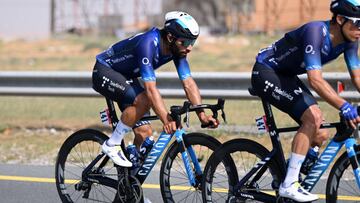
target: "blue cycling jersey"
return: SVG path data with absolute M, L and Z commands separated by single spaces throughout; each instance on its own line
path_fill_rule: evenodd
M 272 45 L 266 48 L 261 50 L 256 58 L 257 62 L 261 63 L 273 69 L 278 72 L 284 73 L 290 75 L 297 75 L 305 73 L 309 70 L 321 69 L 321 66 L 336 58 L 342 53 L 344 53 L 344 57 L 349 71 L 360 68 L 360 64 L 357 53 L 358 47 L 358 42 L 345 42 L 334 47 L 333 47 L 330 39 L 329 26 L 330 21 L 313 21 L 315 22 L 310 22 L 293 31 L 286 33 L 284 37 L 276 42 Z
M 162 65 L 172 60 L 174 61 L 180 79 L 183 80 L 191 76 L 189 65 L 185 57 L 179 58 L 172 55 L 163 55 L 160 46 L 160 30 L 156 28 L 154 28 L 144 33 L 138 34 L 132 37 L 118 42 L 109 47 L 109 48 L 95 57 L 101 63 L 113 69 L 128 78 L 132 78 L 141 77 L 145 81 L 155 81 L 156 77 L 154 71 Z

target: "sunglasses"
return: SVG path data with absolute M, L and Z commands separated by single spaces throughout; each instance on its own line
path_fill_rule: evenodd
M 348 20 L 350 20 L 352 24 L 360 29 L 360 18 L 356 18 L 352 17 L 342 16 Z
M 187 47 L 191 45 L 193 46 L 195 43 L 196 39 L 187 39 L 181 38 L 183 39 L 178 39 L 182 46 Z

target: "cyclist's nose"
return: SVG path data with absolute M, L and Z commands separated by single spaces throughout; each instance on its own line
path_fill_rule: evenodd
M 192 45 L 188 45 L 190 46 L 186 47 L 187 52 L 190 52 L 192 50 L 193 46 Z

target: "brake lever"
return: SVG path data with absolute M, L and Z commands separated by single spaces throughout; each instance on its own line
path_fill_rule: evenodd
M 223 119 L 225 124 L 227 124 L 226 116 L 224 111 L 225 110 L 221 109 L 221 113 L 222 111 L 221 115 Z
M 189 111 L 186 111 L 185 117 L 184 120 L 186 124 L 187 128 L 189 128 Z

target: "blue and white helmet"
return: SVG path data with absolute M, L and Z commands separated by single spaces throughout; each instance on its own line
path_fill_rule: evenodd
M 341 15 L 349 17 L 360 18 L 360 0 L 332 0 L 330 7 L 330 9 L 332 13 Z
M 171 33 L 174 37 L 178 38 L 195 39 L 199 36 L 200 29 L 198 24 L 192 16 L 184 12 L 178 11 L 172 11 L 165 14 L 165 23 L 164 27 L 165 31 Z

